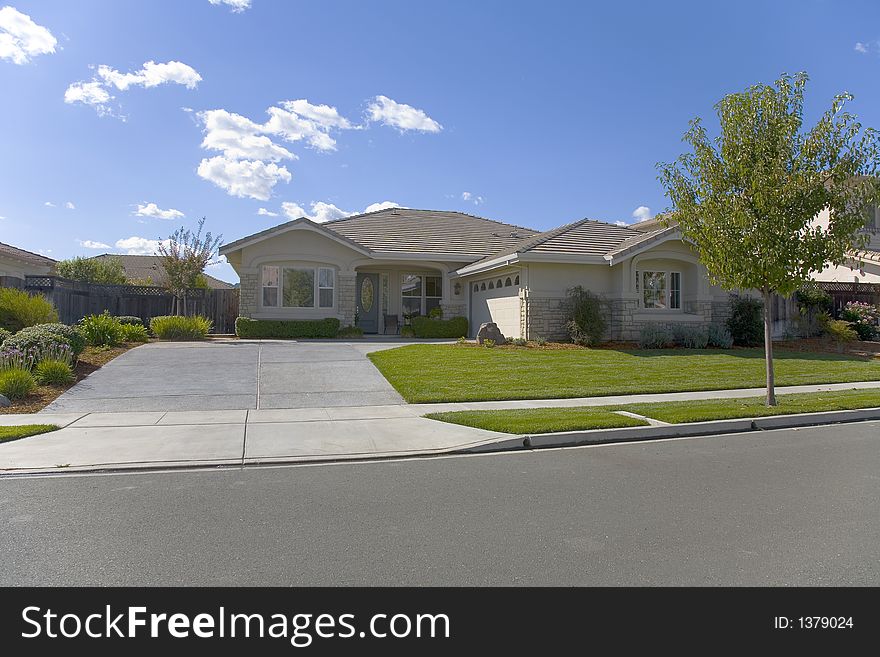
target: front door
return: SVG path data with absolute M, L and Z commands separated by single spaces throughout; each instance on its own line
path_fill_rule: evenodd
M 378 317 L 378 310 L 379 306 L 378 299 L 379 290 L 378 285 L 379 274 L 372 274 L 358 273 L 356 280 L 356 293 L 359 322 L 359 327 L 366 333 L 377 333 L 379 328 Z

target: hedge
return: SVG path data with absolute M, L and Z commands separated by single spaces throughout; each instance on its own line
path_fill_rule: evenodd
M 447 320 L 437 319 L 433 319 L 429 317 L 417 316 L 412 318 L 411 323 L 416 337 L 423 338 L 455 338 L 466 336 L 468 332 L 468 320 L 464 317 L 454 317 Z
M 299 338 L 334 338 L 339 331 L 340 323 L 337 318 L 328 318 L 317 320 L 259 320 L 243 317 L 237 317 L 235 324 L 235 331 L 237 336 L 241 338 L 278 338 L 282 339 Z

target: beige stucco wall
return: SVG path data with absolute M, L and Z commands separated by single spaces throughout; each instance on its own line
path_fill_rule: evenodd
M 241 314 L 259 319 L 317 319 L 327 317 L 337 317 L 343 325 L 353 324 L 356 300 L 356 273 L 376 273 L 380 275 L 377 299 L 382 300 L 382 276 L 387 277 L 387 314 L 401 315 L 401 277 L 408 273 L 443 277 L 443 297 L 441 304 L 446 316 L 467 315 L 467 292 L 461 284 L 457 295 L 449 275 L 462 263 L 425 260 L 374 258 L 313 228 L 304 225 L 265 239 L 227 254 L 228 261 L 241 278 Z M 333 308 L 291 308 L 262 306 L 262 266 L 294 267 L 331 267 L 336 273 L 336 285 Z

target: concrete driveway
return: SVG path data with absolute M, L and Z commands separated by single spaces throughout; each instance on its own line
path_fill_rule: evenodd
M 62 395 L 45 409 L 44 413 L 81 413 L 104 412 L 279 409 L 347 407 L 403 404 L 403 400 L 366 357 L 367 352 L 399 346 L 396 342 L 345 343 L 337 341 L 323 342 L 215 340 L 204 343 L 152 343 L 135 348 L 116 358 Z

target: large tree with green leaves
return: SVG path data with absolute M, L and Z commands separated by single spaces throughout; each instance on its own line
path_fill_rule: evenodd
M 659 178 L 672 205 L 666 221 L 676 221 L 684 238 L 694 245 L 713 282 L 729 290 L 757 290 L 763 295 L 768 405 L 775 405 L 771 327 L 771 295 L 790 295 L 826 264 L 840 264 L 865 242 L 858 231 L 864 225 L 867 211 L 880 201 L 880 185 L 876 176 L 880 162 L 880 140 L 875 129 L 863 128 L 856 117 L 844 108 L 853 97 L 847 93 L 836 96 L 828 109 L 810 129 L 804 126 L 804 92 L 807 74 L 783 75 L 772 85 L 758 84 L 740 93 L 728 94 L 715 107 L 721 128 L 711 139 L 699 118 L 692 120 L 683 140 L 693 149 L 672 163 L 658 163 Z M 815 218 L 826 208 L 830 218 L 825 226 Z
M 215 255 L 222 240 L 222 235 L 213 236 L 210 230 L 202 236 L 205 220 L 204 216 L 199 222 L 195 231 L 180 226 L 167 240 L 159 243 L 158 249 L 168 280 L 168 286 L 177 301 L 173 312 L 185 314 L 186 290 L 205 286 L 204 270 Z

